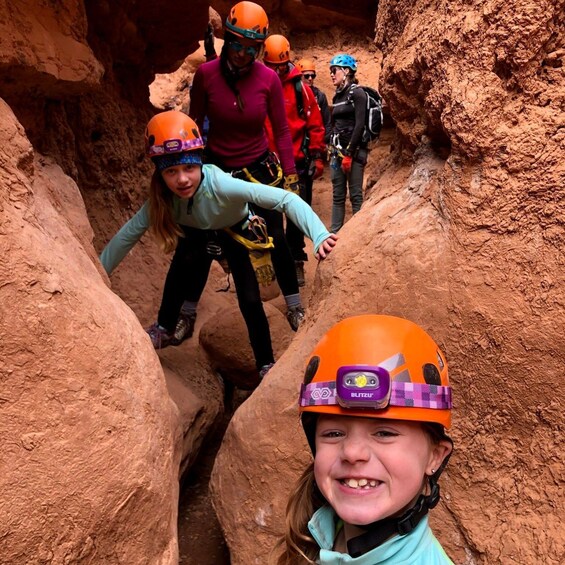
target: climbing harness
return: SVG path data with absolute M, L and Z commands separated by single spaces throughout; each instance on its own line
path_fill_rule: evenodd
M 254 214 L 250 208 L 248 220 L 242 225 L 231 228 L 225 228 L 225 231 L 235 240 L 248 249 L 249 255 L 258 283 L 263 286 L 268 286 L 274 281 L 275 277 L 274 269 L 272 263 L 270 249 L 274 248 L 273 238 L 268 235 L 266 223 L 264 219 Z
M 225 229 L 234 239 L 246 247 L 259 284 L 263 286 L 268 286 L 275 280 L 275 274 L 272 262 L 270 250 L 274 246 L 272 237 L 268 236 L 265 220 L 254 214 L 250 206 L 248 218 L 239 229 L 229 228 Z M 267 152 L 250 166 L 231 171 L 231 176 L 250 182 L 275 186 L 280 186 L 283 179 L 283 171 L 277 155 L 273 152 Z
M 330 139 L 330 143 L 328 144 L 327 153 L 328 160 L 332 169 L 336 170 L 340 168 L 341 162 L 344 156 L 342 151 L 343 147 L 342 147 L 338 133 L 333 133 Z
M 283 178 L 283 172 L 277 155 L 273 152 L 268 152 L 267 154 L 248 167 L 232 171 L 231 175 L 240 179 L 255 183 L 265 184 L 271 186 L 279 186 Z

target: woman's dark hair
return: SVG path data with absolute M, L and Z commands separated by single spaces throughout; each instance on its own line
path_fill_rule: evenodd
M 230 47 L 230 43 L 239 39 L 237 36 L 228 31 L 226 31 L 224 35 L 224 43 L 220 55 L 220 64 L 222 73 L 229 87 L 235 95 L 238 107 L 240 111 L 243 111 L 245 105 L 238 88 L 237 87 L 237 82 L 240 77 L 240 73 L 239 69 L 231 68 L 228 62 L 228 51 Z
M 356 72 L 348 68 L 347 69 L 347 76 L 350 83 L 355 84 L 359 84 L 359 81 L 356 76 Z

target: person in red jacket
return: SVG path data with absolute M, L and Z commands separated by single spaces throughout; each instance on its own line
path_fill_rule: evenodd
M 315 96 L 322 115 L 325 129 L 325 141 L 326 145 L 329 144 L 332 125 L 331 120 L 331 113 L 326 94 L 313 83 L 316 77 L 316 67 L 314 61 L 311 59 L 304 58 L 295 63 L 296 68 L 302 72 L 303 80 L 312 90 Z
M 299 180 L 301 198 L 311 205 L 313 180 L 322 175 L 324 164 L 322 157 L 325 150 L 325 130 L 322 115 L 312 89 L 302 81 L 302 73 L 290 61 L 290 43 L 284 36 L 276 34 L 267 37 L 264 48 L 263 63 L 277 73 L 282 83 L 286 114 L 292 140 L 294 159 Z M 304 235 L 287 217 L 286 236 L 295 264 L 299 286 L 305 286 L 304 270 L 304 263 L 308 258 L 304 250 L 305 246 Z M 267 118 L 266 127 L 271 149 L 276 151 L 275 137 L 270 123 Z

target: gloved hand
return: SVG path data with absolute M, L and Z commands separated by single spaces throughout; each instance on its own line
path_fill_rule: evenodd
M 322 159 L 321 158 L 317 158 L 314 162 L 315 166 L 315 171 L 313 175 L 314 180 L 322 176 L 324 168 L 324 163 Z
M 346 174 L 348 174 L 351 172 L 352 162 L 352 157 L 350 156 L 345 156 L 342 158 L 341 167 L 342 171 Z
M 209 21 L 204 37 L 204 46 L 206 58 L 208 60 L 216 58 L 216 54 L 214 44 L 214 30 L 212 25 Z
M 300 185 L 298 177 L 299 176 L 295 173 L 284 176 L 284 181 L 283 188 L 286 190 L 295 194 L 299 194 L 300 189 Z

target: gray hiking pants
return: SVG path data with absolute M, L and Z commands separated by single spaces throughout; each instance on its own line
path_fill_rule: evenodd
M 351 171 L 348 176 L 342 171 L 340 166 L 334 169 L 334 165 L 330 167 L 331 174 L 330 176 L 333 188 L 333 195 L 332 218 L 330 232 L 337 233 L 343 225 L 345 216 L 345 204 L 348 185 L 349 187 L 349 196 L 352 207 L 353 214 L 359 211 L 363 202 L 363 189 L 364 171 L 368 152 L 364 149 L 359 150 L 357 158 L 353 159 L 352 164 Z M 341 159 L 338 159 L 336 164 L 341 165 Z

